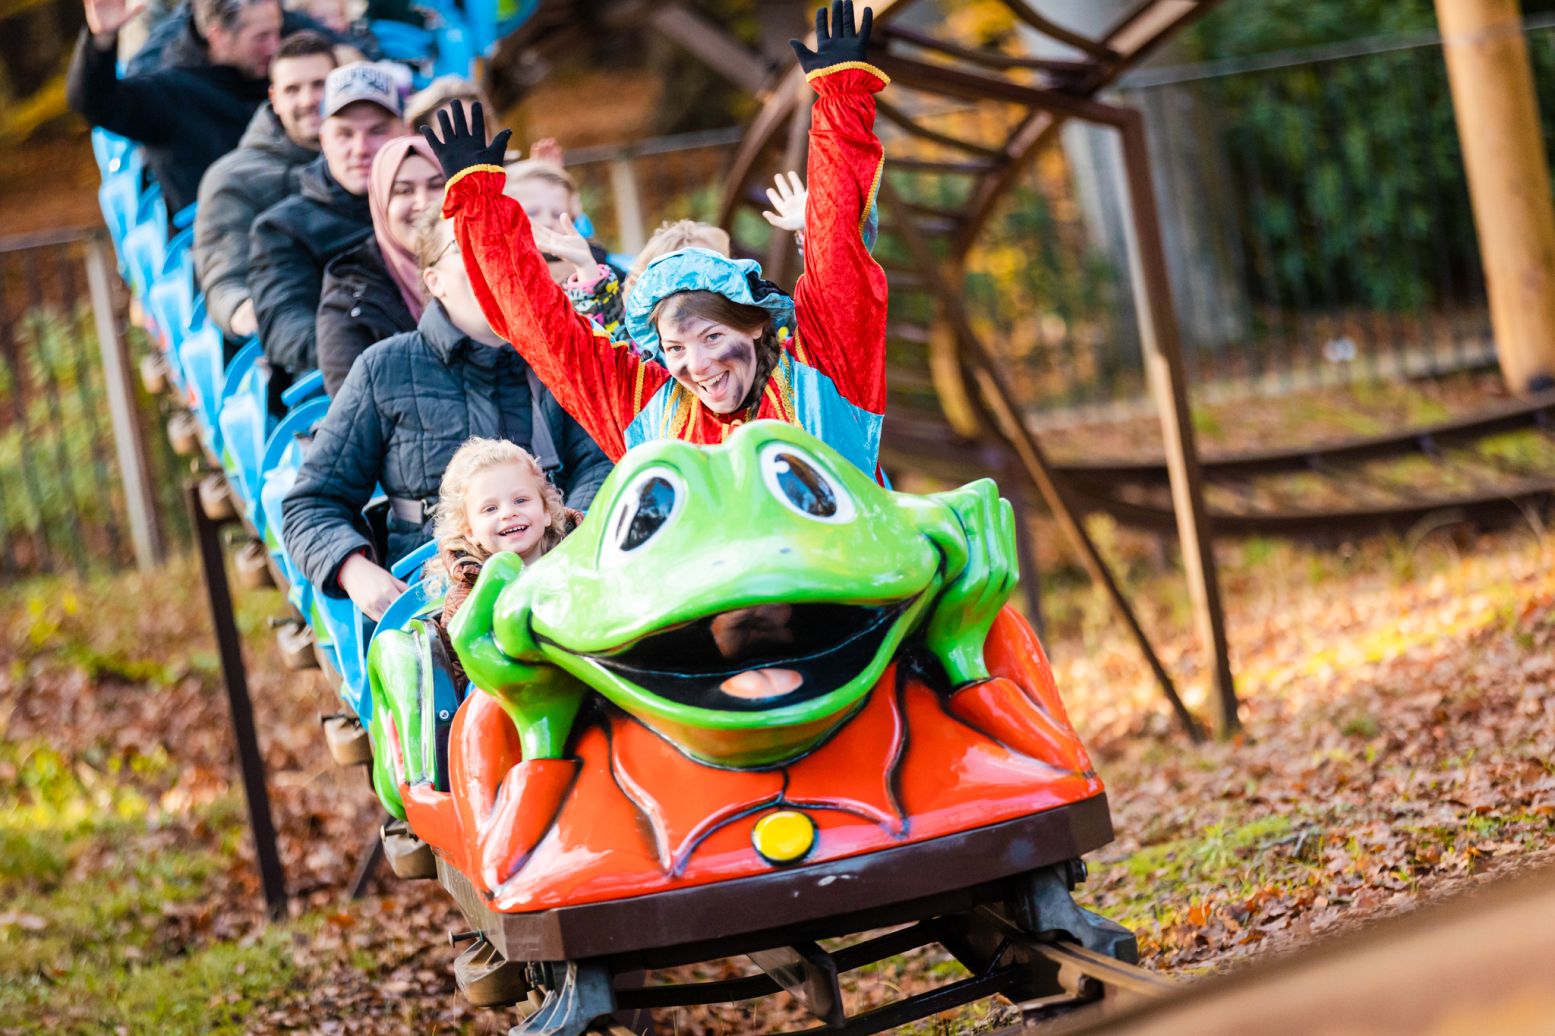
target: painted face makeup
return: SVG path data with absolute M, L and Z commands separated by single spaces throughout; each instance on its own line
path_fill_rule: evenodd
M 710 409 L 719 414 L 730 414 L 744 405 L 756 378 L 757 366 L 755 346 L 756 336 L 750 331 L 741 331 L 702 317 L 693 316 L 675 326 L 673 316 L 661 320 L 660 333 L 666 367 L 674 378 L 693 393 Z

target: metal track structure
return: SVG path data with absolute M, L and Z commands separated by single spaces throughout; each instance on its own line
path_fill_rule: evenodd
M 1137 111 L 1097 100 L 1096 95 L 1178 30 L 1211 8 L 1215 0 L 1142 0 L 1107 31 L 1094 39 L 1057 25 L 1026 0 L 1001 0 L 1015 21 L 1067 54 L 1056 59 L 963 45 L 924 28 L 939 21 L 938 8 L 921 0 L 873 2 L 878 49 L 873 58 L 894 83 L 877 102 L 888 159 L 879 194 L 880 236 L 876 251 L 891 280 L 890 391 L 882 455 L 885 465 L 922 469 L 924 458 L 979 460 L 976 444 L 993 442 L 1038 492 L 1134 639 L 1183 728 L 1194 738 L 1203 736 L 1106 560 L 1087 532 L 1068 477 L 1049 458 L 1024 416 L 1001 352 L 980 337 L 960 302 L 965 259 L 1007 194 L 1061 125 L 1072 118 L 1114 129 L 1121 144 L 1129 228 L 1130 264 L 1149 385 L 1160 415 L 1173 523 L 1178 531 L 1199 640 L 1210 662 L 1216 730 L 1224 737 L 1238 728 L 1236 696 L 1228 658 L 1220 594 L 1142 120 Z M 736 154 L 723 199 L 720 220 L 739 242 L 739 210 L 765 208 L 764 187 L 780 169 L 803 169 L 810 93 L 796 67 L 761 91 L 767 98 Z M 782 284 L 793 274 L 795 250 L 788 234 L 774 234 L 766 251 L 767 274 Z M 972 105 L 979 111 L 978 131 L 943 124 L 935 113 Z

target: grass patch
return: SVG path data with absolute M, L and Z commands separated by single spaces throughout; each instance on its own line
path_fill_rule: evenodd
M 1120 862 L 1132 881 L 1121 899 L 1109 903 L 1109 917 L 1138 932 L 1175 923 L 1192 911 L 1200 893 L 1210 888 L 1233 899 L 1245 897 L 1257 888 L 1269 886 L 1272 876 L 1261 853 L 1292 835 L 1292 822 L 1288 816 L 1274 815 L 1239 825 L 1211 824 L 1194 836 L 1144 847 Z
M 49 1027 L 65 1032 L 99 1033 L 122 1025 L 135 1032 L 178 1033 L 239 1032 L 253 996 L 283 988 L 291 973 L 289 938 L 281 929 L 251 941 L 195 946 L 179 916 L 205 897 L 230 864 L 217 845 L 188 846 L 182 833 L 159 828 L 154 808 L 134 785 L 134 777 L 160 773 L 170 765 L 162 753 L 114 758 L 99 768 L 35 742 L 0 745 L 0 789 L 7 804 L 0 808 L 0 1029 Z M 206 809 L 205 822 L 220 835 L 240 833 L 238 813 L 223 799 Z

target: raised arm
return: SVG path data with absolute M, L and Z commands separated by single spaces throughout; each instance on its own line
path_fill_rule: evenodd
M 116 32 L 102 39 L 83 29 L 72 58 L 66 85 L 68 105 L 89 123 L 140 143 L 159 144 L 167 142 L 180 125 L 175 104 L 160 72 L 120 80 L 116 65 Z
M 612 460 L 625 453 L 624 431 L 650 396 L 669 376 L 663 369 L 643 364 L 631 349 L 612 343 L 605 331 L 575 311 L 563 289 L 555 283 L 533 237 L 530 222 L 519 203 L 503 194 L 506 177 L 500 162 L 509 133 L 505 130 L 489 145 L 484 145 L 484 117 L 477 103 L 468 127 L 461 108 L 439 113 L 441 139 L 428 128 L 421 130 L 437 153 L 448 178 L 443 212 L 452 221 L 475 294 L 492 328 L 519 351 L 561 403 Z
M 869 252 L 864 232 L 874 206 L 884 161 L 883 147 L 873 131 L 875 108 L 873 96 L 890 82 L 887 76 L 865 60 L 873 13 L 867 8 L 855 34 L 851 0 L 837 0 L 828 27 L 825 9 L 817 13 L 817 51 L 793 41 L 808 81 L 818 95 L 813 108 L 808 160 L 809 192 L 805 217 L 805 269 L 795 288 L 796 321 L 804 360 L 831 377 L 849 401 L 876 414 L 883 412 L 885 401 L 885 334 L 888 293 L 885 273 Z

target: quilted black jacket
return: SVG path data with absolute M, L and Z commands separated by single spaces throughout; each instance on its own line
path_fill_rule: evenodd
M 323 375 L 326 390 L 332 397 L 338 393 L 356 359 L 372 345 L 395 334 L 412 330 L 416 325 L 385 265 L 376 240 L 371 236 L 360 245 L 332 259 L 326 268 L 320 300 L 316 315 L 316 348 L 318 367 Z
M 238 148 L 214 162 L 200 182 L 194 234 L 194 255 L 197 278 L 206 299 L 208 316 L 229 335 L 232 315 L 249 297 L 249 237 L 252 224 L 260 214 L 297 191 L 301 168 L 318 158 L 318 151 L 290 141 L 269 103 L 257 110 Z
M 273 365 L 294 375 L 316 368 L 315 323 L 325 268 L 331 259 L 367 239 L 373 233 L 368 197 L 352 195 L 331 176 L 322 156 L 300 171 L 300 192 L 285 199 L 257 216 L 250 233 L 249 286 L 255 307 L 264 354 Z
M 456 449 L 471 436 L 511 439 L 541 458 L 572 508 L 586 509 L 612 465 L 583 430 L 541 385 L 515 350 L 506 345 L 492 348 L 473 341 L 453 326 L 440 304 L 429 303 L 416 330 L 377 343 L 357 360 L 318 428 L 294 486 L 282 505 L 286 549 L 315 587 L 332 596 L 344 595 L 335 577 L 345 558 L 365 547 L 384 567 L 432 538 L 431 515 L 416 523 L 390 514 L 388 558 L 377 557 L 361 513 L 379 484 L 389 497 L 412 501 L 435 501 L 443 472 Z M 534 435 L 536 415 L 542 419 L 541 435 Z

